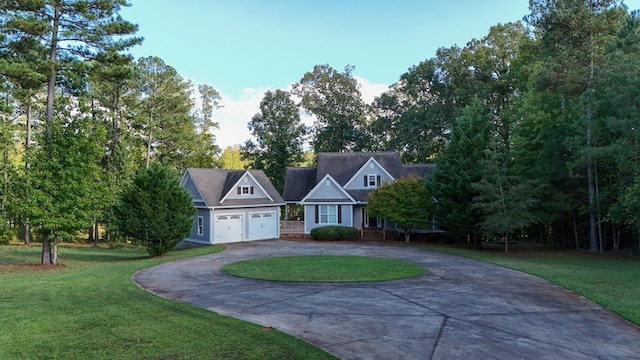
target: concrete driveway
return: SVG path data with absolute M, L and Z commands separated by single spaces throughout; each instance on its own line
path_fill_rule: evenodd
M 160 296 L 189 304 L 264 326 L 270 326 L 314 344 L 343 359 L 640 359 L 640 328 L 580 296 L 531 275 L 468 259 L 427 251 L 415 247 L 351 242 L 330 243 L 298 242 L 277 240 L 231 244 L 222 252 L 163 264 L 136 273 L 133 278 L 142 287 Z M 415 278 L 386 282 L 342 284 L 310 283 L 285 283 L 235 278 L 222 272 L 221 267 L 225 264 L 245 259 L 274 256 L 316 254 L 342 254 L 393 258 L 415 263 L 427 269 L 427 273 Z

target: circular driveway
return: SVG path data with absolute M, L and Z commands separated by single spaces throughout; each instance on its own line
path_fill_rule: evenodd
M 307 341 L 343 359 L 640 359 L 640 328 L 580 296 L 534 276 L 469 259 L 433 252 L 410 246 L 344 242 L 334 243 L 299 242 L 276 240 L 230 244 L 221 252 L 162 264 L 136 273 L 132 279 L 142 287 L 162 297 L 186 303 L 263 326 L 269 326 Z M 275 256 L 321 254 L 359 255 L 399 259 L 423 266 L 427 271 L 424 275 L 404 280 L 367 283 L 291 283 L 264 281 L 231 277 L 220 270 L 224 264 L 246 259 Z

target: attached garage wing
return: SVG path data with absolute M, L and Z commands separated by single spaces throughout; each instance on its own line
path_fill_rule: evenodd
M 239 214 L 233 215 L 218 215 L 215 217 L 214 232 L 214 243 L 221 243 L 238 242 L 243 240 L 243 230 L 244 226 L 243 215 Z

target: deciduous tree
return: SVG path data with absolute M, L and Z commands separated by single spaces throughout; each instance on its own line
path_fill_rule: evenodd
M 260 105 L 260 112 L 253 117 L 248 126 L 256 141 L 247 140 L 241 150 L 243 159 L 249 162 L 251 168 L 263 170 L 278 191 L 282 191 L 287 167 L 294 166 L 303 160 L 303 146 L 307 132 L 306 128 L 301 122 L 298 108 L 287 92 L 280 90 L 273 91 L 267 91 Z
M 306 73 L 300 81 L 294 87 L 294 94 L 301 98 L 301 106 L 316 118 L 312 134 L 311 144 L 316 152 L 338 152 L 359 151 L 367 148 L 369 144 L 366 133 L 364 105 L 357 81 L 352 75 L 353 67 L 346 66 L 344 72 L 340 73 L 328 65 L 316 65 L 312 71 Z
M 400 178 L 393 182 L 384 184 L 383 186 L 372 191 L 369 195 L 367 201 L 367 212 L 371 215 L 391 220 L 404 231 L 405 241 L 409 242 L 411 235 L 418 229 L 427 227 L 432 220 L 433 214 L 433 201 L 425 183 L 424 179 L 414 177 Z
M 0 3 L 0 9 L 3 15 L 2 30 L 6 36 L 5 41 L 11 46 L 25 45 L 38 60 L 22 62 L 21 65 L 33 80 L 40 80 L 36 74 L 44 75 L 47 79 L 45 136 L 43 143 L 47 161 L 55 162 L 54 155 L 54 133 L 59 133 L 59 129 L 54 129 L 56 117 L 54 104 L 58 88 L 82 78 L 82 72 L 88 69 L 82 61 L 90 59 L 98 59 L 100 54 L 111 51 L 116 52 L 122 51 L 140 42 L 142 39 L 131 36 L 137 31 L 137 27 L 118 16 L 120 8 L 127 5 L 126 0 L 94 0 L 78 1 L 56 0 L 52 1 L 7 1 Z M 43 249 L 42 264 L 51 263 L 49 235 L 50 227 L 43 227 Z M 51 178 L 45 172 L 41 176 Z M 51 216 L 68 216 L 61 214 L 55 214 Z M 69 123 L 61 120 L 58 124 Z

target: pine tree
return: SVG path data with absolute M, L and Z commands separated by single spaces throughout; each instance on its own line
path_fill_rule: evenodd
M 461 116 L 457 118 L 450 137 L 450 141 L 443 153 L 436 161 L 436 167 L 428 182 L 431 193 L 436 201 L 435 214 L 439 227 L 452 233 L 461 235 L 476 236 L 482 233 L 481 224 L 483 218 L 481 211 L 473 206 L 474 199 L 479 193 L 472 185 L 482 179 L 483 172 L 480 164 L 485 157 L 485 151 L 488 147 L 492 134 L 492 115 L 483 105 L 479 99 L 475 98 L 468 106 L 464 108 Z M 479 240 L 476 244 L 480 246 Z

